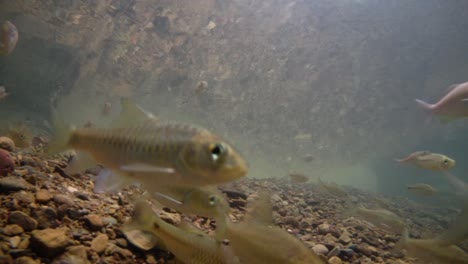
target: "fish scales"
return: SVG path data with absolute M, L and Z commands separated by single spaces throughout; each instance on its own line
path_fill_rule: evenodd
M 121 163 L 130 162 L 143 159 L 146 160 L 150 159 L 155 160 L 166 158 L 176 158 L 183 146 L 192 143 L 194 138 L 204 132 L 203 129 L 175 124 L 167 124 L 163 125 L 152 123 L 142 125 L 128 128 L 101 129 L 97 128 L 89 129 L 78 129 L 73 131 L 69 144 L 72 147 L 81 150 L 91 151 L 94 155 L 99 156 L 100 160 L 113 160 Z M 104 157 L 109 155 L 109 159 Z

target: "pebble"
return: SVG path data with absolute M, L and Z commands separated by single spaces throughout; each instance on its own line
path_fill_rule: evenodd
M 11 224 L 16 224 L 20 226 L 26 231 L 31 231 L 37 228 L 37 221 L 26 214 L 20 211 L 14 211 L 9 215 L 8 219 L 8 223 Z
M 91 245 L 91 249 L 98 253 L 102 253 L 105 249 L 109 240 L 108 236 L 105 234 L 99 234 L 92 240 Z
M 24 232 L 24 229 L 20 226 L 16 224 L 10 224 L 12 225 L 8 225 L 3 228 L 3 234 L 7 235 L 8 236 L 13 236 L 21 234 Z
M 13 263 L 14 264 L 39 264 L 39 262 L 35 261 L 35 260 L 28 256 L 22 256 L 20 257 L 15 259 Z
M 28 204 L 28 205 L 33 203 L 35 202 L 35 198 L 33 194 L 29 192 L 22 190 L 13 194 L 14 198 L 15 198 L 19 201 L 17 202 Z
M 318 244 L 314 246 L 313 245 L 312 249 L 315 253 L 325 255 L 327 255 L 329 251 L 327 247 L 321 244 Z
M 79 190 L 71 186 L 68 186 L 67 189 L 68 192 L 73 193 L 77 192 Z
M 14 141 L 10 138 L 9 137 L 1 136 L 0 139 L 0 149 L 3 149 L 11 152 L 12 151 L 15 149 L 15 145 Z
M 13 236 L 15 237 L 11 237 L 9 240 L 11 248 L 17 248 L 19 244 L 21 241 L 21 237 L 19 236 Z
M 325 223 L 318 225 L 318 230 L 319 234 L 324 235 L 325 235 L 330 232 L 330 225 Z
M 58 228 L 60 229 L 55 229 L 33 230 L 31 238 L 31 246 L 35 251 L 39 255 L 44 257 L 51 258 L 55 257 L 64 252 L 65 248 L 70 245 L 71 241 L 67 235 L 68 228 Z
M 101 217 L 98 215 L 94 214 L 90 214 L 84 217 L 85 222 L 90 229 L 94 231 L 100 230 L 104 225 L 104 224 Z
M 21 190 L 28 190 L 30 189 L 30 185 L 22 178 L 13 176 L 10 176 L 6 177 L 0 178 L 0 192 L 20 191 Z
M 329 264 L 341 264 L 343 263 L 341 259 L 340 258 L 336 256 L 332 256 L 328 261 Z
M 340 235 L 339 240 L 341 243 L 346 245 L 347 244 L 351 242 L 353 240 L 350 238 L 350 234 L 346 231 L 345 231 Z
M 44 189 L 40 189 L 36 194 L 36 201 L 40 203 L 45 203 L 49 201 L 53 198 L 53 195 L 48 191 Z
M 85 246 L 81 245 L 76 245 L 78 246 L 73 246 L 69 247 L 65 253 L 55 260 L 52 264 L 91 264 L 91 263 L 88 259 L 87 249 Z
M 56 194 L 53 198 L 55 203 L 59 204 L 60 205 L 65 204 L 69 206 L 73 206 L 74 204 L 74 203 L 73 199 L 67 196 L 68 195 Z

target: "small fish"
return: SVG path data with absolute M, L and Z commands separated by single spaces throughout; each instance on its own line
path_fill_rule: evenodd
M 29 147 L 32 143 L 32 132 L 30 127 L 23 122 L 18 122 L 10 127 L 6 134 L 6 136 L 10 138 L 15 142 L 15 146 L 21 148 L 25 148 Z
M 296 173 L 292 172 L 293 173 L 289 173 L 289 175 L 288 175 L 291 181 L 295 183 L 304 183 L 309 181 L 310 179 L 309 177 L 305 176 L 306 175 L 300 173 Z
M 111 106 L 112 106 L 110 102 L 106 102 L 103 106 L 101 113 L 102 115 L 107 116 L 109 115 L 111 110 Z
M 215 219 L 217 234 L 221 233 L 224 228 L 224 218 L 229 212 L 229 204 L 224 194 L 215 187 L 210 186 L 197 188 L 181 186 L 145 186 L 149 191 L 154 191 L 153 196 L 156 200 L 164 206 L 186 214 L 194 214 L 199 216 L 208 217 Z
M 397 234 L 401 234 L 405 230 L 406 226 L 405 222 L 398 216 L 392 212 L 384 209 L 368 209 L 364 207 L 360 206 L 360 207 L 350 209 L 343 214 L 346 216 L 357 216 L 368 222 L 369 222 L 378 227 L 386 231 Z
M 409 163 L 424 169 L 436 171 L 446 171 L 450 169 L 455 166 L 456 162 L 452 159 L 442 154 L 432 153 L 428 151 L 420 151 L 409 154 L 406 158 L 395 160 L 398 162 L 402 162 Z
M 441 116 L 452 117 L 464 117 L 468 116 L 468 82 L 452 85 L 449 92 L 435 104 L 431 104 L 418 99 L 415 100 L 418 104 L 420 106 L 427 111 L 435 115 Z
M 273 263 L 292 264 L 320 264 L 324 263 L 318 256 L 298 239 L 284 230 L 274 225 L 273 224 L 270 196 L 267 192 L 260 192 L 258 200 L 251 204 L 249 213 L 244 217 L 244 221 L 240 223 L 233 223 L 226 219 L 226 231 L 222 236 L 229 240 L 229 244 L 242 263 L 257 264 Z
M 146 202 L 140 202 L 135 205 L 134 220 L 125 226 L 123 230 L 128 230 L 137 229 L 152 232 L 158 239 L 162 240 L 165 247 L 176 256 L 176 258 L 187 264 L 222 264 L 239 263 L 237 259 L 231 252 L 230 246 L 219 242 L 212 237 L 200 231 L 188 230 L 186 227 L 180 228 L 163 221 L 152 209 Z
M 320 177 L 318 177 L 318 182 L 319 186 L 323 188 L 325 191 L 334 196 L 343 198 L 348 196 L 348 193 L 341 187 L 338 184 L 334 183 L 326 183 L 322 181 Z
M 311 162 L 315 159 L 314 156 L 310 154 L 307 154 L 302 157 L 302 158 L 304 162 Z
M 408 184 L 407 189 L 419 195 L 426 196 L 432 196 L 436 194 L 437 194 L 437 190 L 432 186 L 428 184 L 420 183 L 419 184 L 409 185 Z
M 181 103 L 182 105 L 187 103 L 192 97 L 197 96 L 198 96 L 207 90 L 208 86 L 208 83 L 205 81 L 199 81 L 193 90 L 192 95 L 186 99 Z
M 82 152 L 73 159 L 68 173 L 76 173 L 93 166 L 97 163 L 105 167 L 98 176 L 97 185 L 102 187 L 107 185 L 110 189 L 122 187 L 122 185 L 138 182 L 148 186 L 155 185 L 203 186 L 217 184 L 234 180 L 247 175 L 247 164 L 243 157 L 228 143 L 216 135 L 205 129 L 183 124 L 158 122 L 142 112 L 135 116 L 128 114 L 127 110 L 139 109 L 133 104 L 129 103 L 127 99 L 123 99 L 121 117 L 128 118 L 127 121 L 117 119 L 117 128 L 82 128 L 72 129 L 55 115 L 54 123 L 57 133 L 54 141 L 48 144 L 48 153 L 55 153 L 69 149 L 74 149 Z
M 18 40 L 19 34 L 17 28 L 11 22 L 7 21 L 5 21 L 2 26 L 0 34 L 0 55 L 7 55 L 12 52 L 15 47 Z
M 409 238 L 408 231 L 405 229 L 399 242 L 395 245 L 395 249 L 405 249 L 409 256 L 418 258 L 421 263 L 444 264 L 464 264 L 468 263 L 468 254 L 462 249 L 455 245 L 441 246 L 443 245 L 438 244 L 436 240 L 432 239 L 415 239 Z
M 5 90 L 7 89 L 3 86 L 0 86 L 0 100 L 4 99 L 10 94 Z

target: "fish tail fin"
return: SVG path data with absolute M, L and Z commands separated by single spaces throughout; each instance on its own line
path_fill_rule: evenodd
M 432 111 L 434 107 L 435 106 L 424 101 L 419 99 L 415 99 L 415 101 L 419 106 L 427 111 Z
M 392 253 L 396 253 L 399 252 L 405 248 L 407 241 L 409 238 L 409 232 L 407 227 L 405 227 L 402 232 L 400 239 L 395 245 L 393 249 L 391 251 Z
M 143 200 L 140 200 L 135 203 L 132 220 L 128 223 L 124 225 L 123 230 L 128 231 L 137 229 L 150 232 L 153 228 L 154 224 L 162 220 L 147 202 Z
M 47 154 L 55 154 L 64 151 L 68 149 L 68 144 L 72 133 L 74 129 L 71 125 L 66 123 L 63 119 L 60 118 L 58 112 L 54 109 L 52 109 L 52 124 L 55 135 L 54 139 L 48 143 L 47 150 Z

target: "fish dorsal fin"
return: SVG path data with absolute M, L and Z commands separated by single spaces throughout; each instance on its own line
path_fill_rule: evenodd
M 133 101 L 129 98 L 121 98 L 121 110 L 120 114 L 118 118 L 112 122 L 111 127 L 115 128 L 122 127 L 126 127 L 141 124 L 147 121 L 152 120 L 157 120 L 157 118 L 152 114 L 143 109 Z
M 267 191 L 258 191 L 258 199 L 252 202 L 248 208 L 248 213 L 245 214 L 244 221 L 247 222 L 255 222 L 268 225 L 273 225 L 272 204 L 271 206 L 270 193 Z

